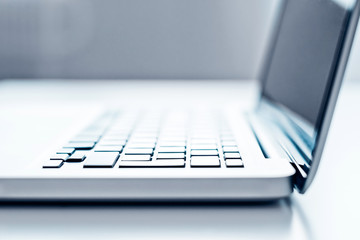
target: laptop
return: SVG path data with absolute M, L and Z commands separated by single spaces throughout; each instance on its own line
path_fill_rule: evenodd
M 272 200 L 290 196 L 294 189 L 303 194 L 307 190 L 314 178 L 319 164 L 349 55 L 359 16 L 360 1 L 310 0 L 289 0 L 282 3 L 280 13 L 271 39 L 260 79 L 260 98 L 254 109 L 245 113 L 237 109 L 213 108 L 209 106 L 198 108 L 191 106 L 180 108 L 166 106 L 167 98 L 163 99 L 165 105 L 154 108 L 136 109 L 130 103 L 128 108 L 109 108 L 94 119 L 65 133 L 61 143 L 49 143 L 38 158 L 28 159 L 28 163 L 20 167 L 9 161 L 0 168 L 0 200 L 34 200 L 38 201 L 61 200 L 117 201 L 172 200 L 182 201 L 191 200 Z

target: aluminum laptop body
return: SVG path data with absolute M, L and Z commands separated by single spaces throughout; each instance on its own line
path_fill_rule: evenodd
M 56 143 L 49 143 L 44 152 L 39 152 L 38 157 L 27 159 L 27 164 L 14 168 L 17 159 L 0 159 L 0 199 L 4 201 L 15 200 L 19 201 L 28 200 L 44 201 L 53 200 L 99 200 L 103 201 L 184 200 L 267 200 L 287 197 L 296 189 L 301 193 L 305 192 L 314 178 L 318 167 L 348 59 L 359 16 L 360 6 L 359 1 L 307 0 L 288 0 L 283 4 L 264 65 L 261 77 L 261 96 L 255 109 L 247 113 L 224 109 L 202 113 L 202 109 L 190 109 L 196 104 L 191 102 L 184 108 L 189 120 L 182 125 L 191 136 L 181 136 L 187 140 L 184 146 L 162 145 L 161 136 L 156 138 L 156 144 L 148 155 L 146 148 L 136 148 L 138 143 L 134 142 L 133 148 L 129 147 L 131 139 L 123 139 L 124 143 L 117 146 L 100 144 L 105 138 L 99 135 L 90 147 L 80 139 L 86 135 L 77 136 L 78 142 L 70 141 L 81 131 L 89 131 L 97 128 L 117 130 L 105 137 L 119 139 L 115 134 L 121 131 L 140 132 L 142 137 L 149 133 L 136 130 L 131 123 L 144 120 L 147 127 L 155 125 L 140 111 L 128 118 L 129 109 L 112 110 L 92 119 L 88 119 L 80 124 L 76 124 L 63 134 Z M 150 118 L 168 116 L 176 122 L 180 110 L 164 104 L 165 110 L 159 115 L 149 114 Z M 214 120 L 216 136 L 214 142 L 206 138 L 205 129 Z M 200 115 L 200 124 L 192 124 L 192 115 Z M 214 145 L 216 149 L 195 149 L 194 145 L 209 146 Z M 158 128 L 165 129 L 166 121 L 159 118 Z M 166 130 L 161 132 L 168 138 L 172 138 L 172 132 Z M 104 165 L 105 160 L 110 157 L 114 158 L 110 165 Z M 177 149 L 177 153 L 163 152 L 163 149 Z M 175 125 L 175 132 L 179 133 L 179 125 Z M 131 149 L 139 155 L 131 154 Z M 201 141 L 196 137 L 201 134 Z

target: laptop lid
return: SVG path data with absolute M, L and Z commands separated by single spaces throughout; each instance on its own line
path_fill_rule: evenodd
M 281 14 L 262 74 L 261 81 L 262 94 L 255 115 L 263 129 L 265 129 L 284 156 L 288 158 L 297 171 L 294 177 L 294 185 L 302 194 L 308 188 L 314 177 L 319 164 L 336 101 L 350 51 L 359 16 L 360 4 L 358 0 L 288 0 L 283 3 Z M 266 149 L 262 149 L 265 155 L 267 155 Z

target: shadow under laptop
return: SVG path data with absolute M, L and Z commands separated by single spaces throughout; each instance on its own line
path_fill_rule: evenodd
M 164 203 L 159 202 L 145 203 L 84 203 L 29 203 L 25 204 L 13 203 L 1 203 L 0 208 L 0 229 L 1 235 L 8 239 L 25 236 L 29 239 L 63 239 L 67 238 L 74 239 L 84 239 L 86 234 L 86 239 L 119 239 L 145 239 L 182 239 L 186 238 L 195 239 L 288 239 L 311 239 L 311 233 L 305 217 L 295 200 L 290 198 L 277 201 L 257 203 L 242 203 L 228 202 L 212 203 L 198 202 L 186 203 L 182 202 Z

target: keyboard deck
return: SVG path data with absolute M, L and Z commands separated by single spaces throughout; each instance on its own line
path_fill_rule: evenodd
M 42 168 L 60 168 L 68 162 L 82 164 L 83 168 L 113 168 L 116 164 L 121 168 L 162 167 L 171 168 L 176 167 L 181 168 L 189 164 L 191 168 L 225 167 L 244 167 L 238 146 L 232 133 L 220 114 L 204 113 L 195 112 L 187 115 L 179 111 L 170 113 L 156 113 L 146 114 L 111 112 L 104 113 L 91 124 L 73 137 L 44 162 Z

